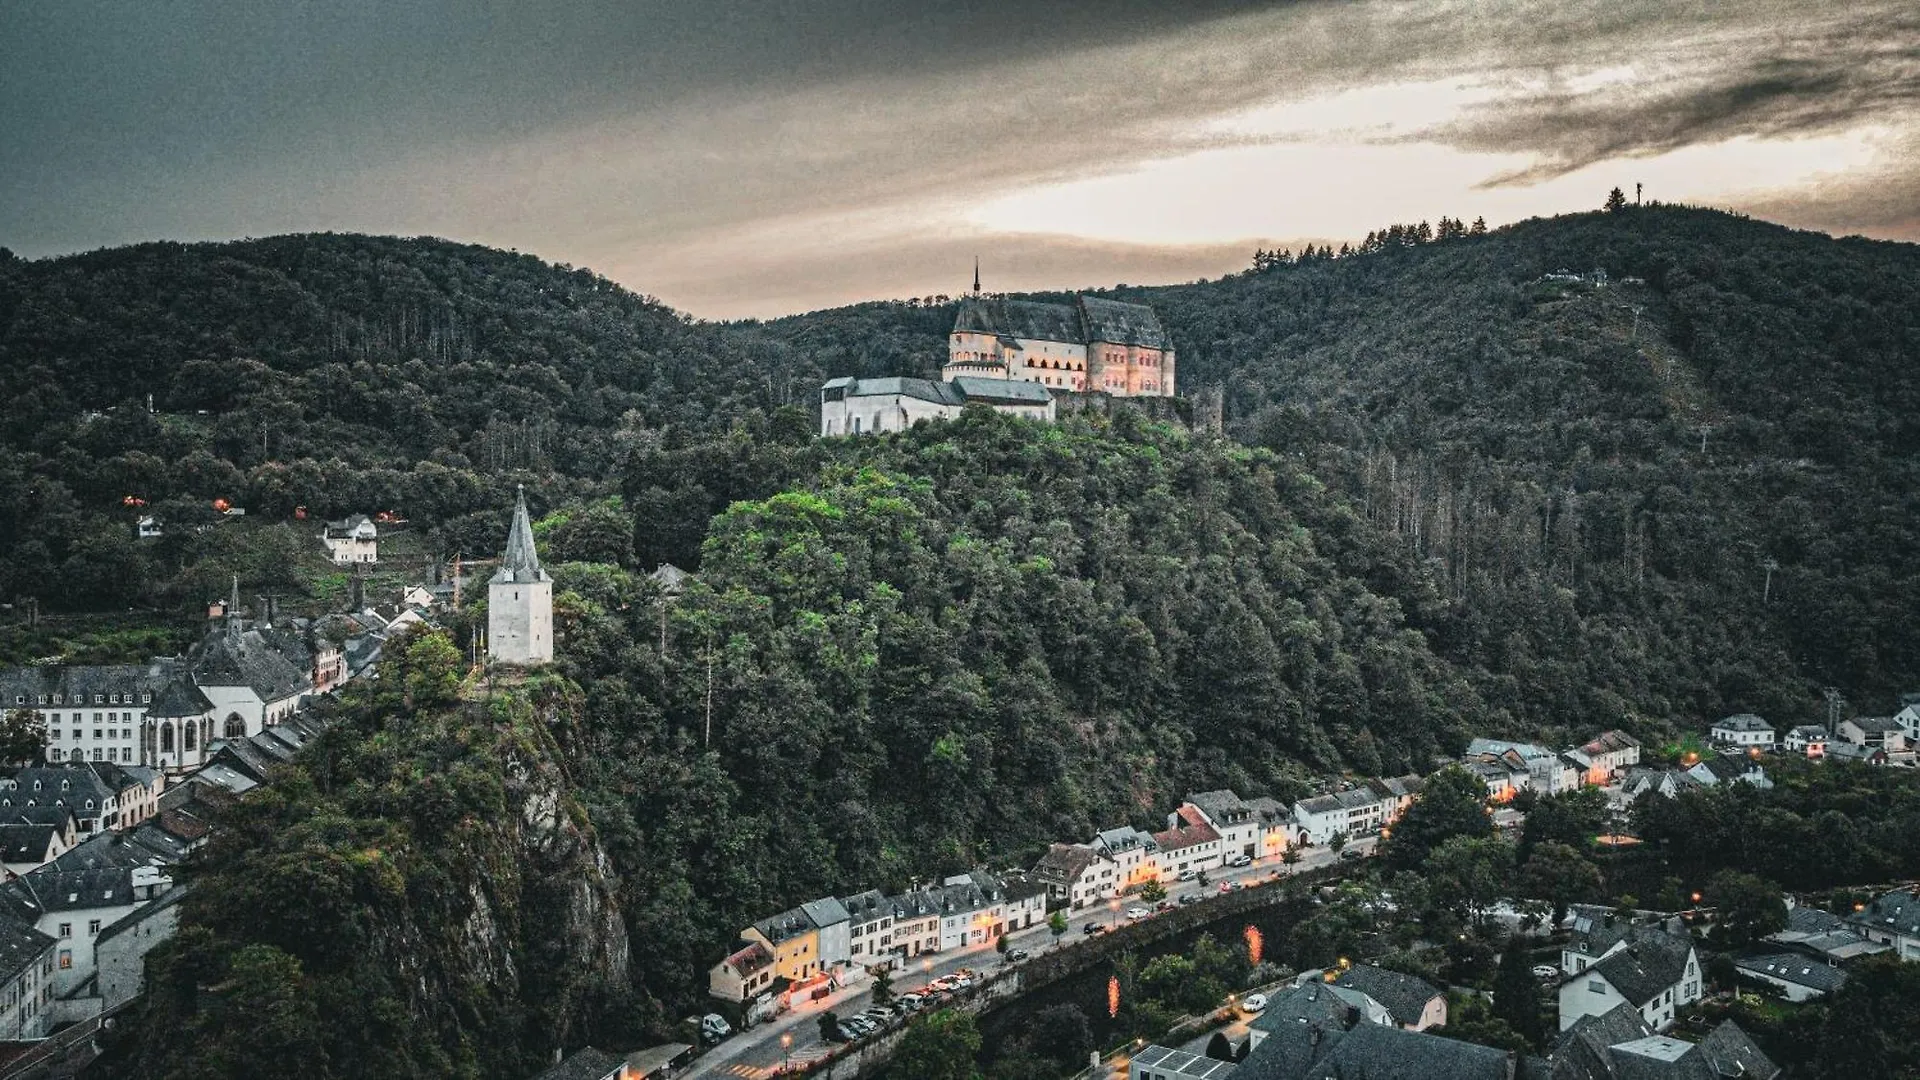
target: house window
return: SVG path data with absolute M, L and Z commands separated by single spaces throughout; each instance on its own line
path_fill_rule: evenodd
M 90 936 L 99 934 L 101 927 L 101 921 L 98 919 L 89 920 L 88 932 Z
M 70 950 L 60 950 L 59 955 L 58 965 L 60 969 L 65 970 L 71 969 L 73 965 L 72 960 L 72 955 Z
M 1589 980 L 1588 987 L 1589 992 L 1604 995 L 1607 993 L 1607 984 L 1602 980 L 1595 979 Z
M 245 722 L 236 712 L 228 716 L 224 724 L 224 737 L 231 739 L 245 738 L 246 728 Z
M 63 922 L 58 925 L 58 937 L 64 939 L 72 937 L 72 924 Z

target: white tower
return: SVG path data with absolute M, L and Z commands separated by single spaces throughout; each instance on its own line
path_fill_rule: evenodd
M 524 489 L 517 490 L 515 509 L 500 567 L 489 583 L 487 652 L 491 661 L 513 665 L 532 665 L 550 662 L 553 657 L 552 580 L 539 564 L 524 498 Z

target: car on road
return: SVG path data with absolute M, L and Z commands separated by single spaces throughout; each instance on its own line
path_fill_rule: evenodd
M 1366 852 L 1356 848 L 1348 847 L 1341 850 L 1339 858 L 1344 861 L 1357 861 L 1366 857 Z
M 1010 963 L 1017 963 L 1026 961 L 1030 958 L 1030 954 L 1027 950 L 1021 949 L 1011 949 L 1005 955 L 1006 961 Z
M 1245 888 L 1245 882 L 1236 879 L 1226 883 L 1231 891 L 1239 891 Z
M 1177 881 L 1186 881 L 1194 879 L 1197 875 L 1197 871 L 1191 868 L 1182 870 L 1177 874 Z
M 877 1025 L 858 1016 L 840 1020 L 839 1025 L 840 1029 L 851 1040 L 857 1040 L 865 1037 L 873 1032 Z
M 1268 1004 L 1268 998 L 1263 994 L 1255 993 L 1247 996 L 1241 1003 L 1243 1009 L 1250 1013 L 1258 1013 L 1264 1010 Z
M 1548 980 L 1559 978 L 1560 973 L 1559 968 L 1550 965 L 1534 965 L 1531 972 L 1537 979 Z
M 725 1018 L 713 1012 L 700 1018 L 699 1030 L 703 1043 L 712 1046 L 732 1035 L 732 1028 Z
M 1234 883 L 1229 881 L 1222 881 L 1219 885 L 1218 891 L 1223 894 L 1233 891 Z
M 1164 899 L 1155 904 L 1155 911 L 1160 912 L 1173 910 L 1176 906 L 1175 902 L 1170 899 Z
M 1147 918 L 1151 916 L 1152 912 L 1147 908 L 1139 906 L 1128 908 L 1127 915 L 1128 920 L 1137 920 Z
M 1097 935 L 1106 932 L 1107 928 L 1103 925 L 1098 923 L 1089 923 L 1083 926 L 1083 934 L 1089 936 Z
M 1199 902 L 1203 897 L 1197 893 L 1185 893 L 1178 898 L 1178 902 L 1182 905 L 1188 905 Z
M 1230 857 L 1225 864 L 1230 867 L 1243 867 L 1251 865 L 1252 861 L 1252 857 L 1244 853 Z

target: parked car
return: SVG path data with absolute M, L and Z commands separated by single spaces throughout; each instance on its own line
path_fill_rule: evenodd
M 1163 912 L 1175 909 L 1175 902 L 1169 899 L 1164 899 L 1155 904 L 1155 910 Z
M 1243 1009 L 1250 1013 L 1258 1013 L 1264 1010 L 1268 1004 L 1268 998 L 1263 994 L 1255 993 L 1247 996 L 1241 1003 Z
M 1223 894 L 1233 891 L 1234 883 L 1229 881 L 1222 881 L 1219 885 L 1218 891 Z
M 1147 908 L 1139 906 L 1135 906 L 1128 909 L 1127 914 L 1128 920 L 1134 920 L 1143 919 L 1148 917 L 1153 913 Z
M 707 1045 L 714 1045 L 728 1037 L 732 1034 L 731 1026 L 725 1018 L 718 1014 L 710 1013 L 702 1017 L 700 1023 L 700 1035 Z
M 1245 886 L 1244 882 L 1236 879 L 1225 883 L 1231 891 L 1241 891 Z
M 1017 963 L 1026 961 L 1030 958 L 1030 954 L 1027 950 L 1021 949 L 1011 949 L 1005 955 L 1006 961 L 1010 963 Z
M 1199 902 L 1203 897 L 1197 893 L 1185 893 L 1178 898 L 1178 902 L 1183 905 L 1187 905 Z
M 1231 857 L 1227 861 L 1227 865 L 1231 867 L 1243 867 L 1251 865 L 1253 860 L 1251 856 L 1243 853 Z
M 1366 852 L 1356 848 L 1350 847 L 1342 849 L 1338 857 L 1344 861 L 1357 861 L 1366 857 Z
M 1550 965 L 1534 965 L 1531 973 L 1537 978 L 1544 980 L 1549 980 L 1558 978 L 1560 974 L 1559 968 Z
M 910 992 L 899 995 L 895 1000 L 895 1004 L 909 1008 L 918 1008 L 924 1003 L 925 995 L 920 992 Z
M 859 1039 L 864 1038 L 875 1030 L 875 1025 L 871 1022 L 860 1017 L 853 1017 L 840 1021 L 839 1027 L 851 1039 Z
M 1083 934 L 1089 936 L 1097 935 L 1106 931 L 1106 927 L 1100 923 L 1094 922 L 1090 922 L 1083 927 Z
M 1177 875 L 1177 881 L 1186 881 L 1194 879 L 1197 875 L 1197 871 L 1193 869 L 1189 868 L 1180 871 Z

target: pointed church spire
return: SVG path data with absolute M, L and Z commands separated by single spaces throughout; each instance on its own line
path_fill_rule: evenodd
M 522 485 L 517 487 L 515 507 L 505 550 L 501 560 L 500 569 L 493 581 L 528 582 L 551 580 L 540 565 L 532 533 Z
M 225 614 L 225 628 L 231 634 L 237 634 L 240 629 L 240 598 L 237 574 L 233 574 L 232 578 L 231 591 Z
M 976 256 L 972 289 L 972 293 L 976 298 L 981 294 L 980 265 L 978 256 Z

